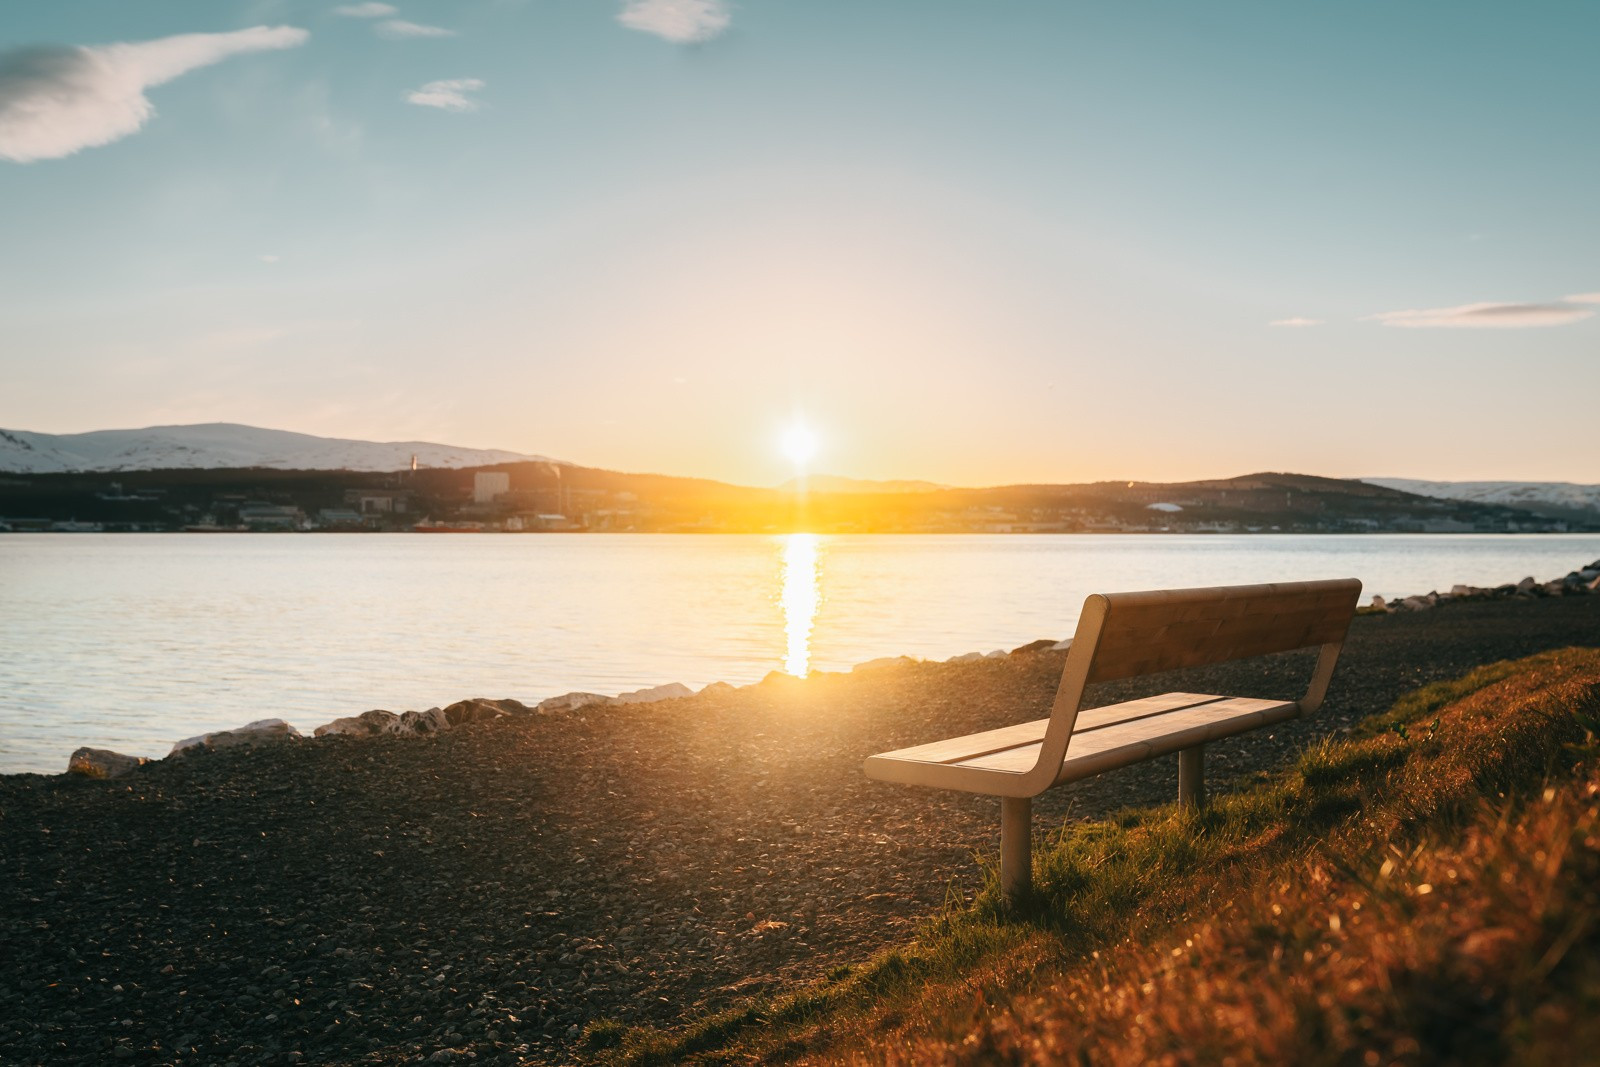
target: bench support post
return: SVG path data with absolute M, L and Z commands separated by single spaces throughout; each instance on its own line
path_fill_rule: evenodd
M 1001 797 L 1001 886 L 1007 900 L 1014 903 L 1031 889 L 1031 798 Z
M 1178 751 L 1178 799 L 1180 807 L 1189 808 L 1200 808 L 1205 801 L 1203 746 L 1198 745 Z

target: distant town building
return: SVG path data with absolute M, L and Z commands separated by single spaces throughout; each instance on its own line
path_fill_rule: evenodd
M 474 485 L 473 500 L 475 504 L 489 504 L 510 491 L 510 477 L 508 472 L 477 472 L 474 476 Z
M 346 508 L 325 508 L 319 510 L 318 517 L 319 525 L 325 528 L 342 529 L 358 529 L 363 528 L 364 524 L 363 516 L 354 510 Z
M 251 501 L 238 509 L 240 524 L 256 529 L 294 529 L 303 521 L 304 515 L 298 508 Z
M 367 489 L 361 488 L 345 490 L 344 502 L 362 515 L 405 513 L 410 490 Z

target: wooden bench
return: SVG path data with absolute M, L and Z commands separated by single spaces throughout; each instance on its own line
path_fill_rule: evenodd
M 1323 700 L 1361 591 L 1358 579 L 1090 595 L 1086 599 L 1049 718 L 870 756 L 864 763 L 867 776 L 880 780 L 993 795 L 1001 798 L 1001 882 L 1011 900 L 1027 892 L 1031 884 L 1031 798 L 1053 787 L 1177 751 L 1179 803 L 1203 804 L 1203 744 L 1315 712 Z M 1314 646 L 1322 648 L 1304 696 L 1294 701 L 1176 692 L 1080 711 L 1087 685 Z

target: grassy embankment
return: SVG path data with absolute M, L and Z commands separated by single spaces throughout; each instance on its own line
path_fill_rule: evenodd
M 994 879 L 972 906 L 953 902 L 907 945 L 812 985 L 663 1032 L 597 1023 L 585 1035 L 596 1058 L 619 1063 L 808 1061 L 867 1062 L 1405 1062 L 1600 1062 L 1600 650 L 1568 650 L 1482 668 L 1462 679 L 1419 690 L 1348 737 L 1317 744 L 1289 771 L 1218 799 L 1199 814 L 1164 808 L 1128 812 L 1113 821 L 1070 825 L 1036 855 L 1036 892 L 1023 908 L 1007 912 Z

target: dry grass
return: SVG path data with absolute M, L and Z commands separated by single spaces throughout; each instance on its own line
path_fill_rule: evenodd
M 1599 760 L 1593 733 L 1600 708 L 1600 652 L 1570 650 L 1480 669 L 1462 680 L 1413 693 L 1351 738 L 1318 744 L 1282 777 L 1219 800 L 1198 816 L 1165 809 L 1128 813 L 1117 821 L 1069 826 L 1037 856 L 1035 897 L 1018 913 L 1007 912 L 993 884 L 972 907 L 950 906 L 904 948 L 785 996 L 755 1002 L 673 1032 L 595 1028 L 596 1054 L 630 1063 L 699 1061 L 1241 1063 L 1580 1062 L 1600 1055 L 1600 899 Z
M 1552 781 L 1532 804 L 1510 797 L 1478 800 L 1468 819 L 1413 841 L 1414 812 L 1394 811 L 1363 821 L 1224 907 L 1214 919 L 1181 925 L 1164 937 L 1121 946 L 1093 966 L 1073 968 L 1030 997 L 994 1012 L 971 1012 L 963 1026 L 906 1040 L 869 1058 L 922 1063 L 1409 1063 L 1594 1062 L 1600 1053 L 1600 774 L 1590 750 L 1581 776 Z M 1446 712 L 1438 732 L 1446 737 L 1457 715 L 1475 717 L 1480 741 L 1492 742 L 1498 689 Z M 1597 689 L 1594 680 L 1582 691 L 1547 695 L 1533 714 L 1571 709 L 1594 715 Z M 1438 793 L 1457 797 L 1454 765 Z

